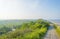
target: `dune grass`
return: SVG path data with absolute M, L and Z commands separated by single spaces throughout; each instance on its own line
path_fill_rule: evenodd
M 55 24 L 54 23 L 54 27 L 57 33 L 58 37 L 60 37 L 60 26 L 59 26 Z
M 9 32 L 9 33 L 4 34 L 0 36 L 0 39 L 44 39 L 44 37 L 47 32 L 50 25 L 49 22 L 48 22 L 44 20 L 38 20 L 34 22 L 32 21 L 28 23 L 23 23 L 20 28 L 18 28 L 14 31 Z

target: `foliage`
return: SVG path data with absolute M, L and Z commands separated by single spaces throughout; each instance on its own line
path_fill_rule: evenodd
M 28 23 L 24 23 L 21 25 L 20 26 L 22 27 L 16 28 L 16 30 L 15 31 L 11 31 L 0 36 L 0 39 L 43 39 L 43 38 L 47 31 L 49 27 L 49 22 L 45 21 L 46 20 L 39 19 L 39 20 L 32 22 L 34 21 L 32 21 Z
M 56 31 L 58 36 L 60 37 L 60 26 L 59 26 L 56 24 L 54 24 L 54 27 Z

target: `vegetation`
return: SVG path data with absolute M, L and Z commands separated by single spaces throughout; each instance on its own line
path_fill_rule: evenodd
M 55 28 L 58 36 L 60 37 L 60 26 L 59 26 L 55 24 L 54 23 L 54 28 Z
M 21 25 L 19 25 L 21 26 L 17 28 L 16 27 L 14 31 L 11 30 L 11 32 L 9 28 L 6 32 L 8 33 L 6 33 L 5 33 L 1 35 L 0 34 L 0 39 L 43 39 L 44 36 L 48 30 L 49 26 L 50 26 L 48 21 L 42 20 L 44 19 L 40 19 L 35 21 L 31 21 L 28 23 L 24 23 Z M 4 29 L 3 31 L 5 31 Z M 8 32 L 8 31 L 9 31 L 10 32 Z

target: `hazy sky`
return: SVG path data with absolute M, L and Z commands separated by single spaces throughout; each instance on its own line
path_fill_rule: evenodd
M 59 20 L 60 16 L 60 0 L 0 0 L 0 19 L 36 19 L 41 18 L 52 19 L 53 18 L 54 19 L 58 18 Z

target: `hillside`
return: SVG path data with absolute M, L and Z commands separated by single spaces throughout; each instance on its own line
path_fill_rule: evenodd
M 11 30 L 11 31 L 7 30 L 7 28 L 5 28 L 6 30 L 4 30 L 4 32 L 7 32 L 1 35 L 0 35 L 0 39 L 43 39 L 46 33 L 47 32 L 50 25 L 49 25 L 49 22 L 48 21 L 42 20 L 43 19 L 35 20 L 35 21 L 31 21 L 27 23 L 23 23 L 20 25 L 21 27 L 15 28 L 15 30 L 13 31 Z M 8 33 L 7 31 L 9 31 Z M 9 29 L 9 28 L 8 28 Z M 7 30 L 7 31 L 6 30 Z

